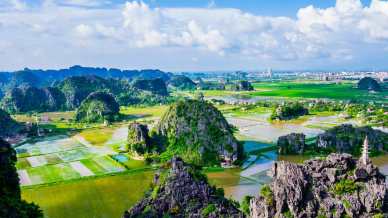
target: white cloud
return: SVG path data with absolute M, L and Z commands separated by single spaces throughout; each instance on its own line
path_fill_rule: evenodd
M 79 24 L 81 25 L 77 25 L 75 28 L 76 35 L 82 38 L 87 38 L 93 35 L 94 31 L 92 27 L 89 26 L 84 24 Z
M 86 7 L 97 7 L 110 4 L 112 3 L 110 1 L 98 0 L 62 0 L 64 1 L 60 1 L 60 3 L 67 5 L 79 6 Z
M 99 65 L 102 58 L 115 62 L 123 57 L 138 55 L 139 51 L 144 55 L 143 60 L 138 56 L 134 57 L 141 63 L 147 62 L 150 66 L 158 61 L 146 57 L 160 52 L 186 59 L 178 63 L 166 61 L 166 57 L 161 57 L 160 63 L 169 63 L 184 66 L 194 62 L 191 57 L 195 56 L 198 64 L 205 60 L 209 61 L 209 66 L 214 60 L 214 67 L 241 66 L 251 66 L 260 67 L 264 65 L 275 64 L 286 67 L 298 67 L 302 64 L 311 67 L 340 64 L 345 65 L 369 63 L 370 53 L 387 56 L 387 49 L 380 49 L 388 47 L 388 1 L 374 0 L 367 6 L 363 6 L 359 0 L 338 0 L 334 6 L 327 8 L 319 8 L 312 6 L 306 6 L 298 11 L 296 18 L 260 16 L 245 12 L 238 9 L 218 8 L 153 8 L 142 2 L 136 1 L 128 2 L 123 5 L 103 8 L 99 6 L 112 3 L 108 1 L 84 0 L 71 0 L 67 1 L 57 0 L 45 0 L 41 7 L 30 8 L 21 0 L 8 0 L 8 6 L 15 10 L 0 11 L 0 32 L 2 39 L 13 51 L 6 53 L 0 53 L 0 58 L 7 61 L 0 63 L 0 67 L 19 66 L 23 64 L 35 63 L 37 56 L 48 59 L 47 65 L 65 65 L 70 63 L 62 61 L 71 55 L 70 59 L 79 64 L 91 63 Z M 12 55 L 21 55 L 17 63 L 13 63 Z M 107 54 L 122 55 L 118 57 L 106 58 Z M 388 67 L 388 63 L 380 64 Z

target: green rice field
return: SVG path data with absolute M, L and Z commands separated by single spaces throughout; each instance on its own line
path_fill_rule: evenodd
M 325 98 L 341 100 L 358 100 L 363 99 L 370 100 L 387 101 L 386 96 L 388 96 L 388 92 L 375 93 L 371 93 L 367 91 L 359 90 L 356 88 L 356 84 L 352 83 L 342 83 L 338 84 L 334 83 L 319 83 L 291 82 L 266 82 L 264 83 L 254 83 L 253 85 L 256 91 L 251 93 L 250 95 L 255 96 L 264 96 L 281 97 L 304 98 Z
M 28 188 L 22 188 L 22 198 L 30 202 L 32 201 L 38 204 L 43 209 L 45 216 L 49 218 L 79 218 L 94 217 L 98 218 L 121 217 L 125 211 L 135 204 L 143 195 L 148 189 L 153 177 L 153 171 L 144 171 L 132 173 L 123 173 L 95 178 L 77 180 L 69 182 L 65 182 L 53 185 L 39 186 L 35 186 Z

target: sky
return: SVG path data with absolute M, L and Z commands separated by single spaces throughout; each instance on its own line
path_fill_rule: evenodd
M 26 68 L 58 69 L 76 65 L 128 69 L 159 69 L 167 71 L 209 71 L 262 70 L 268 68 L 286 70 L 388 70 L 388 0 L 319 0 L 315 1 L 301 0 L 286 1 L 282 0 L 148 0 L 141 1 L 123 0 L 0 0 L 0 71 L 10 71 Z

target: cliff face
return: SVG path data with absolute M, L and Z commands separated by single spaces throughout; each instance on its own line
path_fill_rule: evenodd
M 135 80 L 132 84 L 133 87 L 142 90 L 149 91 L 154 94 L 157 94 L 163 96 L 167 96 L 168 94 L 166 84 L 162 79 L 138 79 L 140 80 Z
M 154 129 L 154 133 L 164 146 L 166 151 L 161 155 L 170 160 L 173 154 L 180 155 L 186 161 L 202 165 L 211 165 L 218 164 L 223 161 L 233 162 L 237 160 L 241 151 L 238 142 L 234 137 L 231 128 L 221 113 L 215 107 L 208 103 L 200 100 L 188 100 L 184 101 L 180 101 L 170 107 L 168 111 L 163 116 Z
M 304 150 L 305 144 L 305 135 L 302 133 L 291 133 L 291 134 L 284 136 L 279 137 L 277 143 L 277 145 L 279 149 L 279 154 L 302 154 Z
M 380 85 L 377 81 L 370 77 L 364 77 L 359 81 L 357 85 L 358 89 L 365 90 L 369 90 L 378 92 L 382 90 L 381 86 Z
M 50 87 L 48 88 L 24 87 L 22 88 L 14 88 L 7 92 L 6 95 L 2 101 L 2 107 L 7 111 L 11 113 L 18 112 L 27 112 L 32 111 L 41 112 L 50 111 L 61 110 L 65 109 L 65 102 L 66 100 L 64 95 L 59 89 Z
M 138 123 L 131 123 L 128 128 L 128 143 L 129 149 L 130 149 L 140 155 L 151 151 L 151 144 L 150 146 L 151 141 L 149 136 L 148 133 L 148 127 L 145 125 Z
M 288 104 L 278 106 L 272 113 L 270 119 L 273 120 L 288 120 L 292 119 L 297 118 L 300 116 L 302 116 L 308 114 L 308 109 L 304 108 L 303 105 L 302 105 L 298 103 L 286 103 Z
M 376 130 L 370 127 L 354 127 L 349 124 L 344 124 L 330 129 L 321 134 L 316 137 L 316 143 L 305 145 L 305 137 L 300 134 L 293 133 L 289 135 L 278 137 L 278 145 L 280 154 L 300 154 L 306 152 L 316 152 L 324 154 L 328 154 L 333 152 L 342 153 L 348 153 L 354 155 L 361 155 L 361 146 L 366 136 L 367 136 L 371 146 L 370 151 L 372 155 L 379 154 L 377 152 L 388 151 L 388 134 L 379 130 Z
M 250 91 L 254 90 L 254 89 L 251 83 L 247 81 L 246 81 L 242 80 L 244 81 L 239 81 L 234 85 L 232 87 L 233 90 L 236 91 Z
M 272 168 L 273 182 L 261 190 L 261 196 L 252 199 L 250 209 L 252 218 L 287 217 L 339 217 L 383 217 L 383 213 L 388 209 L 386 202 L 388 196 L 386 191 L 385 178 L 372 163 L 364 164 L 353 159 L 352 156 L 345 154 L 331 154 L 325 159 L 315 159 L 307 161 L 302 165 L 285 162 L 276 162 Z
M 21 218 L 34 218 L 43 217 L 39 207 L 33 204 L 29 204 L 22 200 L 20 194 L 19 180 L 15 165 L 16 161 L 16 152 L 8 143 L 4 141 L 0 138 L 0 217 Z
M 196 83 L 195 83 L 189 78 L 185 76 L 181 75 L 177 76 L 174 76 L 170 78 L 167 83 L 168 83 L 168 86 L 176 89 L 183 90 L 191 90 L 196 88 Z
M 156 174 L 152 188 L 145 198 L 139 202 L 124 214 L 124 218 L 145 217 L 143 218 L 164 217 L 210 217 L 214 218 L 219 217 L 243 217 L 242 213 L 237 209 L 235 205 L 223 196 L 223 192 L 209 185 L 205 176 L 191 166 L 186 164 L 179 158 L 173 158 L 170 163 L 171 167 L 167 175 Z
M 317 136 L 316 147 L 343 153 L 350 153 L 356 155 L 360 154 L 362 144 L 366 136 L 367 136 L 370 143 L 372 152 L 378 151 L 382 151 L 388 147 L 388 134 L 383 132 L 379 130 L 375 130 L 370 127 L 354 127 L 348 124 L 343 124 L 345 125 L 338 126 L 328 130 L 324 133 Z
M 8 113 L 1 109 L 0 110 L 0 137 L 2 137 L 15 134 L 21 127 L 16 121 L 12 119 Z
M 93 92 L 83 101 L 80 107 L 76 110 L 75 120 L 81 122 L 95 122 L 114 121 L 115 117 L 119 115 L 120 108 L 113 95 L 103 92 Z
M 106 80 L 100 77 L 96 76 L 73 76 L 67 78 L 61 82 L 57 85 L 59 89 L 63 92 L 66 97 L 66 104 L 69 109 L 73 109 L 79 106 L 86 97 L 93 92 L 104 90 L 110 90 L 111 88 L 110 83 Z

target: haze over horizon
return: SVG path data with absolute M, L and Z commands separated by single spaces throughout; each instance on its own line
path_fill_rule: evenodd
M 159 69 L 167 71 L 220 71 L 264 69 L 270 67 L 275 69 L 294 70 L 312 69 L 331 70 L 388 70 L 388 1 L 376 0 L 369 1 L 349 0 L 312 1 L 300 0 L 285 3 L 281 1 L 229 1 L 223 0 L 203 1 L 169 1 L 165 0 L 135 1 L 112 0 L 108 1 L 86 0 L 4 0 L 0 4 L 0 71 L 20 70 L 26 67 L 35 69 L 39 68 L 50 69 L 66 68 L 73 65 L 127 69 Z

